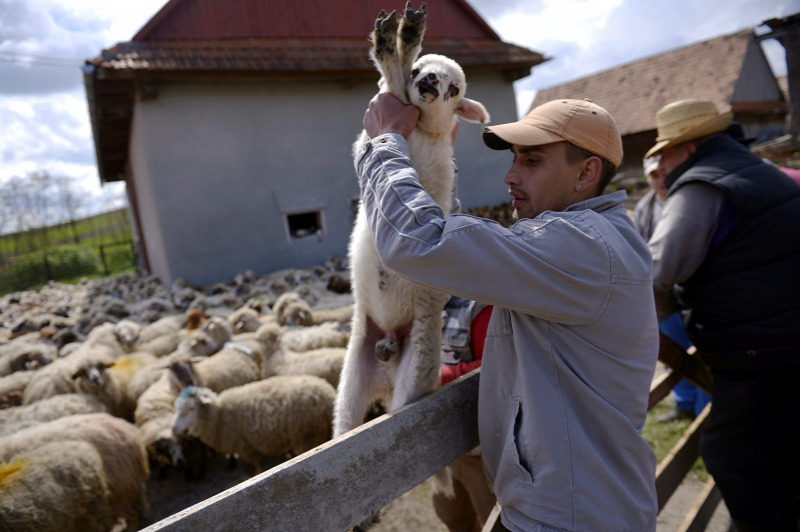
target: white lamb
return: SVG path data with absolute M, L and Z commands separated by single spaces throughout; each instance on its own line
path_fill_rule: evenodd
M 383 266 L 375 247 L 364 209 L 360 208 L 350 241 L 349 252 L 355 308 L 351 335 L 335 408 L 334 437 L 363 423 L 365 411 L 375 396 L 381 397 L 392 411 L 434 389 L 438 378 L 440 362 L 441 311 L 447 295 L 408 281 Z M 402 101 L 419 106 L 420 116 L 416 128 L 407 139 L 412 160 L 421 184 L 447 217 L 455 201 L 455 168 L 453 162 L 452 134 L 460 117 L 472 122 L 488 122 L 489 116 L 482 104 L 464 97 L 467 85 L 460 65 L 445 56 L 431 54 L 419 58 L 426 17 L 425 4 L 416 13 L 408 2 L 402 20 L 382 11 L 376 22 L 370 55 L 382 77 L 379 83 L 381 92 L 390 92 Z M 363 131 L 353 147 L 353 154 L 356 158 L 370 139 Z
M 260 461 L 263 456 L 280 457 L 290 453 L 298 455 L 330 439 L 333 403 L 336 395 L 334 388 L 324 380 L 311 376 L 280 376 L 255 382 L 226 390 L 219 395 L 206 388 L 189 387 L 183 390 L 175 402 L 176 412 L 172 427 L 175 434 L 194 436 L 220 453 L 236 454 L 240 459 L 254 467 L 256 475 L 262 471 Z

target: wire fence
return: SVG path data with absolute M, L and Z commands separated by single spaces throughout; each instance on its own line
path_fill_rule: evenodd
M 0 261 L 0 295 L 23 290 L 34 289 L 51 281 L 66 281 L 93 276 L 106 276 L 137 269 L 137 254 L 133 240 L 123 240 L 93 246 L 81 245 L 63 246 L 58 248 Z

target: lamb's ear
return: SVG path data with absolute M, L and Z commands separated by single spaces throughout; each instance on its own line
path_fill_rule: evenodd
M 487 123 L 490 119 L 489 113 L 481 103 L 467 98 L 463 98 L 456 109 L 456 114 L 468 121 L 475 123 Z

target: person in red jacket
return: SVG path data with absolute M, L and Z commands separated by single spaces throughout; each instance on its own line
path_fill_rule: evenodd
M 432 487 L 432 502 L 437 515 L 451 532 L 480 532 L 496 502 L 485 474 L 480 454 L 480 446 L 471 451 L 453 462 L 438 476 Z M 451 295 L 443 310 L 442 361 L 440 372 L 440 386 L 445 384 L 480 367 L 487 329 L 493 306 Z

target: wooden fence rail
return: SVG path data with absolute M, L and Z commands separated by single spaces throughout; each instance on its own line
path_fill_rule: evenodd
M 344 531 L 363 521 L 392 501 L 424 481 L 478 444 L 477 423 L 477 404 L 480 369 L 452 382 L 433 393 L 392 413 L 380 417 L 346 434 L 150 526 L 143 530 L 147 532 L 210 531 Z M 697 440 L 708 410 L 697 419 L 658 467 L 656 483 L 660 511 L 676 490 L 698 456 Z M 680 531 L 703 532 L 720 499 L 711 479 L 686 516 Z M 696 370 L 696 362 L 672 342 L 662 337 L 660 359 Z M 652 384 L 650 398 L 651 407 L 664 398 L 682 375 L 674 370 Z M 483 530 L 490 532 L 500 514 L 495 510 Z M 692 380 L 708 382 L 700 372 Z

